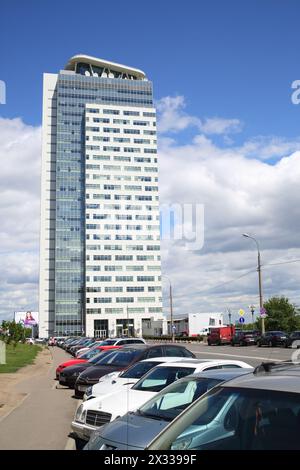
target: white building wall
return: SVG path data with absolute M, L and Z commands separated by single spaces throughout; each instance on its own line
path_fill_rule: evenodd
M 133 319 L 135 334 L 142 335 L 142 318 L 162 318 L 161 282 L 158 177 L 155 110 L 151 108 L 89 104 L 86 107 L 86 286 L 86 329 L 87 335 L 94 335 L 94 320 L 108 320 L 109 336 L 117 334 L 117 319 Z
M 201 334 L 201 330 L 206 328 L 223 326 L 223 313 L 198 313 L 194 314 L 188 314 L 189 335 L 191 336 Z
M 41 180 L 41 204 L 40 239 L 40 267 L 39 300 L 39 310 L 40 314 L 39 333 L 39 337 L 47 337 L 53 333 L 54 317 L 54 264 L 55 242 L 55 167 L 56 145 L 56 90 L 57 74 L 44 74 L 43 87 L 43 111 L 42 134 L 42 157 Z

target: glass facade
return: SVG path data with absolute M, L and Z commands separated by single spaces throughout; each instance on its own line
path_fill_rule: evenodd
M 56 185 L 55 230 L 55 330 L 56 334 L 81 334 L 85 328 L 85 281 L 86 277 L 85 268 L 85 222 L 86 218 L 85 209 L 85 105 L 90 103 L 125 106 L 153 107 L 152 83 L 144 80 L 127 80 L 116 78 L 103 78 L 88 76 L 62 71 L 58 76 L 56 89 L 57 105 L 56 132 Z M 95 117 L 99 110 L 95 109 Z

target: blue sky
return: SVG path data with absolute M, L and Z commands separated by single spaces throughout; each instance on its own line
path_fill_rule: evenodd
M 42 72 L 56 72 L 62 67 L 70 56 L 80 52 L 135 66 L 145 70 L 154 83 L 156 99 L 168 95 L 184 95 L 189 113 L 195 115 L 239 118 L 244 124 L 243 138 L 254 135 L 280 135 L 293 138 L 298 134 L 299 109 L 291 103 L 291 81 L 300 78 L 299 52 L 300 34 L 299 23 L 300 3 L 296 0 L 184 0 L 170 0 L 147 2 L 133 0 L 108 2 L 91 0 L 82 1 L 72 0 L 5 0 L 1 2 L 2 23 L 0 32 L 1 58 L 0 79 L 5 80 L 7 87 L 7 105 L 0 108 L 1 117 L 21 116 L 26 123 L 37 125 L 41 120 Z
M 291 103 L 292 82 L 300 79 L 300 0 L 154 0 L 150 2 L 133 0 L 109 2 L 97 0 L 1 0 L 0 48 L 1 52 L 0 80 L 6 81 L 7 103 L 0 106 L 0 260 L 0 317 L 10 317 L 13 311 L 37 311 L 40 208 L 40 185 L 42 93 L 42 73 L 47 72 L 57 73 L 72 55 L 82 53 L 133 66 L 144 70 L 153 82 L 159 117 L 158 127 L 159 133 L 160 199 L 162 203 L 203 204 L 205 209 L 204 232 L 205 243 L 201 250 L 192 250 L 172 241 L 162 241 L 162 271 L 172 279 L 175 313 L 238 310 L 258 301 L 255 245 L 241 236 L 245 231 L 254 235 L 260 240 L 263 263 L 270 265 L 263 270 L 264 299 L 274 295 L 284 295 L 300 306 L 300 270 L 296 260 L 300 258 L 300 132 L 300 107 Z M 168 306 L 168 295 L 165 289 L 164 304 Z

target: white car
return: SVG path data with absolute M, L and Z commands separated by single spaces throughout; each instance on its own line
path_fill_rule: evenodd
M 72 425 L 73 437 L 85 440 L 89 440 L 90 435 L 96 428 L 114 420 L 114 419 L 138 408 L 164 388 L 178 379 L 193 373 L 222 368 L 251 368 L 251 366 L 243 361 L 227 360 L 203 360 L 188 358 L 182 359 L 161 364 L 152 369 L 130 388 L 122 388 L 113 393 L 87 400 L 80 405 L 77 410 Z
M 136 344 L 146 344 L 146 341 L 142 338 L 132 338 L 128 337 L 130 338 L 108 338 L 104 340 L 100 340 L 94 343 L 92 347 L 94 347 L 97 343 L 97 345 L 106 346 L 120 346 Z M 82 348 L 76 352 L 76 357 L 78 357 L 82 354 L 89 350 L 91 346 L 83 348 Z
M 106 375 L 99 379 L 98 383 L 92 386 L 88 387 L 84 396 L 83 401 L 92 399 L 96 397 L 102 397 L 106 395 L 110 395 L 120 390 L 125 388 L 123 387 L 130 388 L 137 382 L 151 369 L 163 363 L 178 361 L 182 360 L 182 357 L 157 357 L 143 360 L 134 364 L 126 370 L 113 372 Z

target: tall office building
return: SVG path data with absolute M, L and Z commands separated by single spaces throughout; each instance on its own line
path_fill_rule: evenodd
M 40 320 L 40 336 L 72 334 L 83 334 L 100 337 L 127 334 L 142 335 L 143 325 L 162 318 L 159 214 L 157 149 L 156 140 L 156 116 L 153 104 L 152 84 L 140 70 L 84 55 L 78 55 L 71 58 L 63 70 L 56 74 L 44 74 L 43 105 L 43 129 L 41 206 L 40 273 L 39 302 Z

